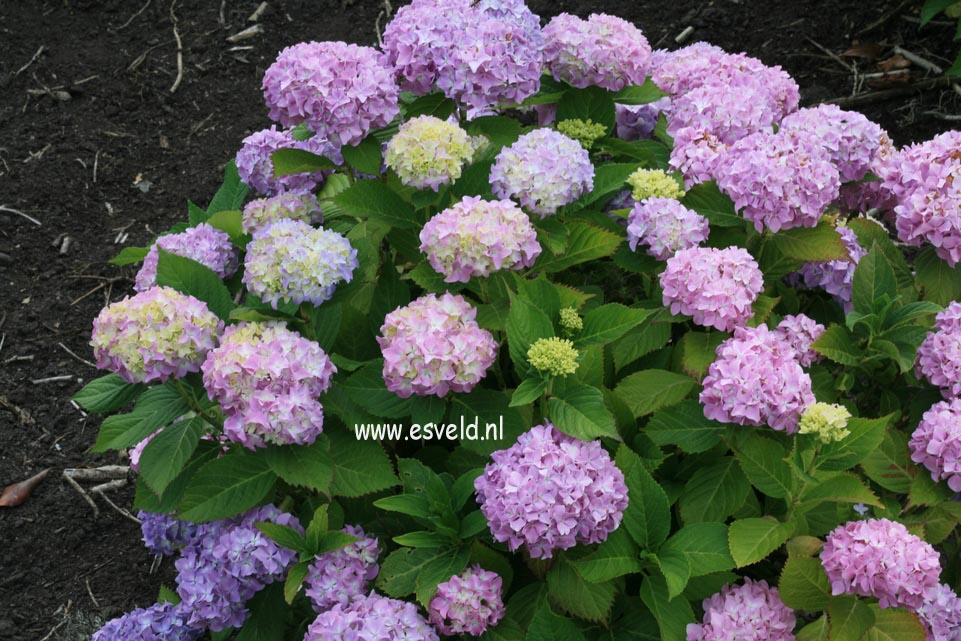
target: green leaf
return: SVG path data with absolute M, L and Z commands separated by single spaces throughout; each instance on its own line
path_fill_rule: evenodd
M 582 349 L 591 345 L 601 345 L 606 344 L 619 338 L 653 314 L 654 310 L 647 309 L 631 308 L 616 303 L 612 303 L 593 308 L 585 314 L 583 321 L 584 327 L 574 341 L 575 347 Z
M 702 332 L 690 331 L 685 334 L 681 340 L 681 366 L 688 375 L 700 380 L 706 375 L 709 367 L 716 360 L 716 349 L 729 335 L 721 332 Z
M 831 595 L 831 589 L 820 559 L 800 557 L 788 557 L 782 571 L 778 587 L 782 601 L 791 608 L 802 610 L 818 611 L 824 609 L 827 605 Z
M 591 440 L 603 436 L 619 439 L 612 415 L 605 405 L 602 392 L 598 388 L 578 383 L 569 383 L 549 400 L 548 414 L 555 427 L 566 434 L 582 440 Z
M 394 542 L 400 545 L 415 548 L 439 548 L 450 544 L 451 538 L 435 532 L 425 531 L 416 531 L 397 536 L 393 538 Z
M 613 99 L 615 103 L 627 105 L 640 105 L 654 102 L 668 95 L 654 84 L 651 78 L 647 78 L 642 85 L 630 85 L 622 89 L 614 94 Z
M 961 269 L 950 267 L 944 260 L 937 256 L 934 248 L 929 246 L 921 250 L 914 262 L 916 273 L 916 281 L 923 299 L 945 306 L 953 301 L 961 299 Z
M 730 525 L 728 534 L 730 551 L 738 569 L 755 563 L 762 560 L 785 543 L 788 537 L 788 530 L 784 525 L 772 517 L 739 519 Z
M 529 378 L 522 381 L 514 391 L 510 401 L 510 406 L 514 407 L 527 405 L 536 401 L 541 397 L 548 384 L 547 379 L 535 378 Z
M 656 554 L 656 561 L 668 587 L 668 598 L 673 599 L 683 593 L 691 578 L 691 563 L 686 554 L 677 550 L 661 550 Z
M 411 549 L 407 548 L 400 548 L 391 553 L 383 562 L 377 580 L 377 587 L 389 596 L 399 598 L 412 594 L 416 589 L 418 574 L 423 571 L 424 567 L 439 555 L 439 550 L 424 548 Z
M 257 505 L 266 498 L 273 487 L 277 478 L 268 465 L 266 457 L 240 449 L 233 449 L 222 456 L 204 465 L 189 482 L 180 506 L 180 518 L 194 522 L 203 522 L 231 517 L 241 513 Z
M 513 144 L 519 138 L 521 131 L 521 125 L 516 119 L 504 116 L 481 116 L 470 121 L 465 125 L 468 132 L 472 135 L 481 135 L 489 140 L 489 146 L 482 151 L 481 158 L 493 158 L 505 146 Z M 479 160 L 475 156 L 474 163 Z
M 266 459 L 273 472 L 289 484 L 305 487 L 325 494 L 329 492 L 333 476 L 334 464 L 329 451 L 329 443 L 326 435 L 320 435 L 311 445 L 299 445 L 269 446 L 266 451 Z
M 793 495 L 795 487 L 794 474 L 786 460 L 788 454 L 782 445 L 770 438 L 755 433 L 735 444 L 734 453 L 738 463 L 752 485 L 771 498 L 786 499 Z
M 721 192 L 714 181 L 709 181 L 693 185 L 681 200 L 682 204 L 707 218 L 711 225 L 719 227 L 745 227 L 745 219 L 738 215 L 733 200 Z
M 897 417 L 893 414 L 884 417 L 875 419 L 860 418 L 854 417 L 848 420 L 847 428 L 851 434 L 839 441 L 834 441 L 823 446 L 816 462 L 818 469 L 833 471 L 841 471 L 846 470 L 859 463 L 880 446 L 884 439 L 886 427 Z
M 554 337 L 554 328 L 549 317 L 531 301 L 525 298 L 515 297 L 511 302 L 506 331 L 511 359 L 519 373 L 523 374 L 530 371 L 531 367 L 527 359 L 527 353 L 534 342 L 539 339 Z
M 581 222 L 570 222 L 568 226 L 569 237 L 566 250 L 559 255 L 551 255 L 545 252 L 537 260 L 534 267 L 537 271 L 549 273 L 561 271 L 578 264 L 606 257 L 612 255 L 621 243 L 623 239 L 614 233 Z
M 605 542 L 600 544 L 593 553 L 572 563 L 577 572 L 584 580 L 594 583 L 598 583 L 611 580 L 625 575 L 639 572 L 643 569 L 638 557 L 639 549 L 627 532 L 625 528 L 619 528 L 610 534 Z
M 172 382 L 147 389 L 138 399 L 133 411 L 129 413 L 110 416 L 104 420 L 92 451 L 97 452 L 125 449 L 135 445 L 172 421 L 191 410 Z
M 467 546 L 458 548 L 446 550 L 439 552 L 435 551 L 436 556 L 422 567 L 416 577 L 415 588 L 415 595 L 418 601 L 426 608 L 434 594 L 439 583 L 447 581 L 452 577 L 461 573 L 466 567 L 470 557 L 470 550 Z
M 949 7 L 956 4 L 957 0 L 925 0 L 921 10 L 920 23 L 922 27 L 927 24 L 939 14 Z
M 362 539 L 341 531 L 328 531 L 318 534 L 316 548 L 310 551 L 316 555 L 320 555 L 337 550 L 357 542 Z
M 702 406 L 696 400 L 683 400 L 679 404 L 658 411 L 650 419 L 644 432 L 658 446 L 674 445 L 691 454 L 707 451 L 719 443 L 725 429 L 723 425 L 704 416 Z
M 213 313 L 223 320 L 227 321 L 234 306 L 230 292 L 217 275 L 209 268 L 193 260 L 158 249 L 158 259 L 156 279 L 157 285 L 168 286 L 180 292 L 194 297 L 205 303 Z
M 254 524 L 262 533 L 282 547 L 298 552 L 308 552 L 307 540 L 298 531 L 291 527 L 269 522 L 258 522 Z
M 310 337 L 322 347 L 326 352 L 331 353 L 341 329 L 344 314 L 342 304 L 334 302 L 328 302 L 320 306 L 305 305 L 307 316 Z
M 615 369 L 619 371 L 642 357 L 667 345 L 671 339 L 671 324 L 666 322 L 653 322 L 649 320 L 634 330 L 630 331 L 612 346 L 614 357 Z
M 547 576 L 548 596 L 552 605 L 570 615 L 597 623 L 604 622 L 609 618 L 615 595 L 615 587 L 612 581 L 597 583 L 586 582 L 577 572 L 573 566 L 561 556 L 553 565 Z
M 242 207 L 248 192 L 248 186 L 241 181 L 235 161 L 231 159 L 225 166 L 223 183 L 214 196 L 207 208 L 206 213 L 208 217 L 225 210 L 238 210 Z
M 142 262 L 149 252 L 149 248 L 145 247 L 124 247 L 117 255 L 108 261 L 112 265 L 122 266 Z
M 816 620 L 800 629 L 796 636 L 797 641 L 829 641 L 828 636 L 829 627 L 827 615 L 825 614 Z
M 121 409 L 135 400 L 147 389 L 146 385 L 128 383 L 116 374 L 109 374 L 89 382 L 70 399 L 89 412 L 102 413 L 109 413 Z
M 829 640 L 834 641 L 859 641 L 867 630 L 873 626 L 874 618 L 872 610 L 855 596 L 851 595 L 840 595 L 831 597 L 828 605 L 827 612 L 829 627 Z
M 284 641 L 288 611 L 284 598 L 284 589 L 279 584 L 268 586 L 257 593 L 246 605 L 250 613 L 236 637 L 233 641 Z
M 517 409 L 509 406 L 509 398 L 503 393 L 489 389 L 478 387 L 469 393 L 461 393 L 450 395 L 449 422 L 459 425 L 462 423 L 469 428 L 472 423 L 477 423 L 477 439 L 461 440 L 461 446 L 466 449 L 486 456 L 494 451 L 507 448 L 514 443 L 519 435 L 529 429 L 531 423 L 525 420 Z
M 953 491 L 948 488 L 946 484 L 935 482 L 928 473 L 920 473 L 913 479 L 909 493 L 909 503 L 908 508 L 921 505 L 932 506 L 951 500 L 954 495 Z
M 828 475 L 817 474 L 816 478 L 820 481 L 815 485 L 808 484 L 801 493 L 800 500 L 805 503 L 826 501 L 843 503 L 862 504 L 883 507 L 877 496 L 855 475 L 841 472 Z
M 752 315 L 747 324 L 750 327 L 756 327 L 765 323 L 777 305 L 781 301 L 780 297 L 772 297 L 761 294 L 755 301 L 752 306 Z
M 924 641 L 927 637 L 926 631 L 916 615 L 904 609 L 896 608 L 888 608 L 882 609 L 872 603 L 869 607 L 874 616 L 874 624 L 863 637 L 864 641 Z
M 383 498 L 373 502 L 374 506 L 382 510 L 395 512 L 419 518 L 431 518 L 431 511 L 428 504 L 428 499 L 424 496 L 412 494 L 400 494 Z
M 311 565 L 311 561 L 301 561 L 291 566 L 287 575 L 284 586 L 284 597 L 287 604 L 292 604 L 297 594 L 298 593 Z
M 891 430 L 886 433 L 880 446 L 868 454 L 861 462 L 861 467 L 869 478 L 883 488 L 901 494 L 908 494 L 913 477 L 908 446 L 908 435 L 898 430 Z
M 722 457 L 713 463 L 697 469 L 686 484 L 685 489 L 678 502 L 680 515 L 684 522 L 692 524 L 707 521 L 722 521 L 736 512 L 744 503 L 752 489 L 748 480 L 733 457 Z
M 389 187 L 383 183 L 374 181 L 359 181 L 334 197 L 334 203 L 350 215 L 364 219 L 375 220 L 398 229 L 415 229 L 418 225 L 415 215 L 414 208 Z
M 572 208 L 586 207 L 600 200 L 606 196 L 625 190 L 627 178 L 639 168 L 639 163 L 610 163 L 596 166 L 592 191 L 582 197 L 572 204 Z
M 672 535 L 659 550 L 659 554 L 666 554 L 671 552 L 682 553 L 688 558 L 692 577 L 701 576 L 731 569 L 736 565 L 731 555 L 728 542 L 728 527 L 721 522 L 704 522 L 686 525 Z
M 785 256 L 792 259 L 807 261 L 816 261 L 845 260 L 849 258 L 849 253 L 834 225 L 826 221 L 820 221 L 817 226 L 812 228 L 800 227 L 784 230 L 774 234 L 771 238 L 776 248 Z
M 353 401 L 376 417 L 387 417 L 394 418 L 408 415 L 410 411 L 410 401 L 401 397 L 387 389 L 383 376 L 383 362 L 380 358 L 367 363 L 356 371 L 341 384 Z
M 670 502 L 663 489 L 646 470 L 637 455 L 625 445 L 621 445 L 616 456 L 616 463 L 623 473 L 629 496 L 628 505 L 624 512 L 623 519 L 624 526 L 638 545 L 645 550 L 655 550 L 666 540 L 670 532 L 671 524 Z
M 686 641 L 686 626 L 695 621 L 695 617 L 688 601 L 682 597 L 669 598 L 668 589 L 665 581 L 662 577 L 655 575 L 650 575 L 644 579 L 640 589 L 640 596 L 645 606 L 654 616 L 661 634 L 661 641 Z
M 582 89 L 571 88 L 567 90 L 558 102 L 556 121 L 560 121 L 572 119 L 590 120 L 596 123 L 604 125 L 609 133 L 613 129 L 615 122 L 615 106 L 610 93 L 600 87 L 589 87 Z
M 554 614 L 546 602 L 542 607 L 536 612 L 528 628 L 525 641 L 585 641 L 585 636 L 572 620 Z
M 843 365 L 852 366 L 860 366 L 865 358 L 862 350 L 855 344 L 850 332 L 842 325 L 835 324 L 828 327 L 812 345 L 813 350 L 833 361 Z
M 664 407 L 675 405 L 685 398 L 697 385 L 696 381 L 687 376 L 664 370 L 651 369 L 637 372 L 623 379 L 614 390 L 616 394 L 622 398 L 636 417 L 644 416 Z
M 326 157 L 301 149 L 289 147 L 278 149 L 272 153 L 271 158 L 273 165 L 274 177 L 316 172 L 335 169 L 337 165 Z
M 150 440 L 142 453 L 140 461 L 140 475 L 149 486 L 160 496 L 174 479 L 179 475 L 197 447 L 201 437 L 206 430 L 206 423 L 200 416 L 195 418 L 170 425 Z
M 224 209 L 213 214 L 206 220 L 207 224 L 228 234 L 232 243 L 236 246 L 240 246 L 243 244 L 242 211 L 235 209 Z
M 441 92 L 434 92 L 418 97 L 402 107 L 407 119 L 411 119 L 423 115 L 429 115 L 440 119 L 445 120 L 456 111 L 456 103 L 452 100 L 448 98 Z M 379 169 L 375 172 L 366 172 L 369 173 L 379 173 Z
M 859 262 L 854 273 L 852 289 L 852 303 L 856 311 L 867 314 L 873 312 L 877 302 L 885 296 L 892 301 L 898 294 L 898 289 L 894 271 L 881 249 L 875 244 Z
M 326 433 L 330 443 L 330 453 L 334 466 L 331 494 L 335 496 L 358 497 L 388 489 L 397 485 L 398 481 L 390 461 L 380 444 L 372 441 L 358 440 L 351 433 L 331 430 Z
M 611 137 L 605 137 L 597 140 L 594 145 L 594 149 L 600 152 L 640 163 L 643 167 L 656 168 L 668 168 L 670 151 L 664 145 L 657 141 L 651 140 L 626 141 Z
M 344 146 L 341 149 L 345 162 L 357 170 L 364 173 L 375 176 L 380 174 L 382 163 L 382 149 L 381 144 L 374 135 L 369 135 L 356 146 Z

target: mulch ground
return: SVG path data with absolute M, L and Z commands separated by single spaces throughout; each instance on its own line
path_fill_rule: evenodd
M 218 186 L 222 168 L 245 136 L 268 125 L 259 87 L 263 72 L 282 47 L 306 40 L 344 40 L 367 44 L 375 42 L 375 23 L 383 5 L 372 0 L 272 0 L 259 21 L 263 32 L 233 44 L 225 38 L 246 29 L 259 0 L 180 0 L 172 8 L 168 0 L 37 0 L 0 3 L 0 204 L 37 219 L 39 226 L 16 214 L 0 211 L 0 488 L 49 468 L 49 477 L 20 508 L 0 508 L 0 640 L 81 639 L 98 621 L 153 602 L 162 583 L 172 585 L 172 563 L 167 559 L 151 574 L 152 557 L 140 546 L 138 526 L 102 503 L 100 518 L 60 477 L 65 468 L 121 463 L 119 456 L 89 454 L 100 421 L 73 408 L 68 397 L 98 373 L 88 363 L 90 322 L 100 308 L 130 292 L 132 271 L 105 264 L 124 245 L 143 245 L 185 215 L 187 197 L 204 205 Z M 565 11 L 582 15 L 601 10 L 636 22 L 656 46 L 674 48 L 674 38 L 688 26 L 695 28 L 689 42 L 703 40 L 786 67 L 801 84 L 804 104 L 881 89 L 901 89 L 897 96 L 858 107 L 885 127 L 898 144 L 925 139 L 949 127 L 939 115 L 958 113 L 961 98 L 950 89 L 905 89 L 929 76 L 916 65 L 892 78 L 868 78 L 898 45 L 946 68 L 955 54 L 952 25 L 936 24 L 918 31 L 916 2 L 695 0 L 594 0 L 581 2 L 533 0 L 530 7 L 544 17 Z M 181 42 L 183 74 L 176 92 L 170 92 L 178 73 L 174 23 Z M 109 495 L 119 506 L 131 506 L 131 488 Z M 863 57 L 833 58 L 857 44 Z

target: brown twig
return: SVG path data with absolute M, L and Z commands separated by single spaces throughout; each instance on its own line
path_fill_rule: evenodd
M 62 475 L 62 476 L 67 482 L 90 506 L 93 509 L 95 518 L 99 518 L 100 511 L 97 505 L 89 495 L 72 476 L 68 474 L 69 470 L 65 470 Z
M 845 97 L 835 98 L 824 102 L 828 104 L 835 104 L 842 107 L 852 107 L 881 101 L 925 90 L 947 87 L 952 84 L 953 79 L 941 77 L 922 81 L 901 87 Z
M 88 366 L 96 368 L 96 365 L 92 362 L 88 360 L 83 358 L 72 351 L 66 346 L 62 342 L 58 342 L 59 347 L 63 349 L 65 352 L 76 360 Z
M 811 38 L 807 36 L 805 39 L 831 58 L 833 60 L 852 73 L 857 73 L 854 67 L 845 61 L 838 55 L 825 47 Z

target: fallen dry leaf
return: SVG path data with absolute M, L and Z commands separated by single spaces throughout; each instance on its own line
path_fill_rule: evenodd
M 911 66 L 911 62 L 899 54 L 898 54 L 879 62 L 878 67 L 883 71 L 890 71 L 900 69 L 905 69 Z
M 848 49 L 840 54 L 841 56 L 850 57 L 859 57 L 873 60 L 879 58 L 885 48 L 876 43 L 861 43 L 852 46 Z
M 29 479 L 7 486 L 0 495 L 0 507 L 14 507 L 23 503 L 31 494 L 35 487 L 41 483 L 49 473 L 49 469 L 45 469 Z

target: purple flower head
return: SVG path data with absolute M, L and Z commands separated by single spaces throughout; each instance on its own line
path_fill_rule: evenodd
M 259 194 L 270 196 L 286 193 L 300 194 L 309 193 L 324 184 L 326 172 L 301 173 L 275 178 L 272 157 L 273 152 L 285 148 L 297 148 L 327 157 L 339 164 L 343 161 L 338 148 L 320 138 L 316 137 L 303 141 L 296 141 L 290 130 L 278 131 L 273 127 L 255 133 L 244 139 L 242 147 L 235 158 L 241 180 Z
M 849 254 L 849 259 L 838 259 L 829 261 L 809 262 L 804 264 L 798 274 L 807 287 L 823 289 L 837 300 L 847 314 L 853 309 L 851 298 L 854 272 L 859 261 L 867 252 L 858 243 L 855 233 L 848 228 L 840 226 L 836 228 Z
M 770 587 L 765 580 L 757 581 L 745 577 L 743 585 L 725 585 L 720 592 L 703 601 L 704 616 L 702 624 L 688 624 L 686 637 L 687 641 L 795 641 L 793 631 L 796 621 L 794 611 L 782 602 L 777 588 Z
M 168 287 L 155 287 L 105 307 L 94 320 L 91 341 L 98 368 L 106 369 L 117 374 L 130 383 L 161 381 L 182 377 L 190 372 L 197 372 L 208 351 L 214 347 L 224 327 L 223 322 L 212 313 L 202 301 Z
M 935 482 L 946 480 L 949 487 L 955 492 L 961 492 L 961 399 L 956 398 L 952 400 L 939 402 L 925 412 L 909 443 L 913 461 L 923 465 L 930 473 Z
M 280 322 L 265 323 L 246 323 L 229 327 L 225 332 L 220 346 L 209 354 L 202 368 L 204 385 L 210 398 L 218 402 L 225 413 L 224 436 L 252 450 L 272 444 L 311 444 L 323 430 L 323 406 L 316 398 L 329 388 L 336 368 L 319 345 L 288 329 Z
M 680 250 L 695 247 L 708 238 L 709 226 L 707 219 L 684 206 L 673 198 L 648 198 L 634 205 L 628 218 L 627 237 L 631 250 L 636 252 L 638 243 L 647 246 L 647 254 L 661 260 L 667 260 Z
M 502 599 L 502 578 L 496 573 L 485 570 L 478 565 L 474 565 L 461 574 L 439 584 L 428 608 L 430 622 L 444 635 L 451 636 L 466 634 L 477 637 L 483 634 L 488 627 L 494 626 L 505 616 L 505 608 Z
M 925 591 L 923 604 L 917 609 L 916 613 L 926 628 L 927 634 L 927 641 L 958 641 L 961 637 L 961 599 L 947 584 L 940 584 Z
M 494 539 L 506 543 L 512 552 L 523 545 L 533 558 L 551 559 L 554 551 L 568 549 L 576 545 L 602 542 L 619 526 L 628 498 L 623 476 L 599 441 L 584 442 L 562 433 L 549 423 L 533 427 L 520 436 L 511 448 L 494 452 L 483 474 L 475 480 L 476 496 Z
M 188 617 L 188 624 L 195 627 L 208 627 L 212 632 L 242 625 L 248 614 L 245 602 L 265 586 L 284 578 L 289 567 L 295 561 L 296 553 L 273 542 L 254 525 L 259 522 L 269 522 L 290 527 L 303 534 L 303 529 L 297 519 L 270 504 L 226 520 L 210 522 L 198 526 L 197 534 L 176 562 L 178 594 L 182 600 L 181 606 Z
M 775 232 L 796 227 L 814 227 L 828 206 L 837 199 L 840 192 L 840 176 L 823 149 L 812 142 L 810 138 L 787 133 L 769 134 L 762 133 L 743 138 L 729 148 L 718 162 L 715 176 L 719 188 L 733 199 L 736 207 L 755 227 L 759 233 L 767 229 Z
M 928 333 L 918 349 L 915 371 L 918 378 L 926 378 L 931 384 L 941 388 L 943 397 L 950 399 L 961 395 L 961 320 L 961 302 L 951 302 L 948 307 L 937 315 L 933 331 Z
M 541 251 L 534 228 L 527 215 L 510 200 L 486 201 L 479 197 L 469 196 L 431 218 L 420 233 L 420 250 L 426 254 L 431 265 L 437 272 L 445 275 L 445 282 L 468 282 L 472 276 L 484 277 L 503 269 L 517 270 L 531 267 Z
M 285 219 L 274 223 L 256 233 L 247 248 L 243 281 L 248 290 L 276 309 L 282 301 L 299 304 L 307 301 L 316 306 L 331 298 L 339 282 L 350 282 L 353 272 L 358 266 L 357 251 L 344 236 L 327 229 L 316 229 L 301 220 Z
M 309 129 L 338 147 L 358 144 L 372 130 L 387 126 L 399 112 L 399 90 L 386 57 L 375 49 L 342 42 L 306 42 L 285 48 L 266 72 L 263 81 L 264 96 L 272 119 L 289 128 L 304 122 Z
M 664 91 L 673 95 L 685 93 L 713 78 L 712 72 L 720 69 L 723 61 L 729 54 L 719 47 L 702 42 L 698 42 L 675 51 L 655 50 L 652 55 L 652 64 L 651 77 L 653 82 Z
M 707 418 L 725 423 L 755 426 L 767 425 L 776 430 L 795 433 L 802 413 L 807 406 L 815 402 L 811 379 L 798 362 L 796 350 L 777 333 L 762 325 L 756 328 L 735 328 L 733 337 L 726 340 L 717 347 L 715 360 L 708 369 L 699 398 Z
M 913 145 L 902 150 L 882 185 L 891 191 L 897 202 L 895 210 L 898 238 L 908 244 L 919 246 L 924 242 L 931 243 L 938 255 L 953 268 L 961 259 L 961 131 L 948 131 L 926 142 Z
M 377 560 L 380 553 L 379 543 L 376 538 L 367 536 L 363 529 L 358 526 L 348 525 L 341 531 L 361 539 L 344 547 L 321 555 L 315 558 L 309 567 L 306 579 L 306 594 L 310 600 L 315 611 L 321 613 L 337 604 L 347 606 L 354 597 L 366 594 L 370 582 L 375 579 L 379 571 Z
M 303 194 L 282 194 L 268 198 L 262 198 L 251 201 L 244 207 L 242 217 L 242 231 L 247 234 L 253 234 L 278 220 L 289 219 L 294 219 L 309 223 L 319 224 L 323 222 L 321 207 L 316 197 L 310 193 Z
M 763 289 L 763 275 L 753 257 L 744 248 L 730 247 L 723 249 L 700 247 L 678 250 L 673 256 L 667 259 L 666 269 L 660 275 L 664 306 L 670 307 L 672 314 L 682 314 L 692 316 L 694 323 L 706 327 L 713 327 L 722 331 L 729 331 L 743 324 L 753 316 L 752 306 Z
M 821 359 L 821 355 L 811 348 L 813 344 L 825 331 L 825 326 L 803 314 L 785 316 L 777 326 L 775 333 L 794 348 L 798 361 L 802 366 L 807 367 Z
M 481 328 L 475 320 L 476 310 L 462 296 L 446 293 L 440 296 L 428 294 L 386 315 L 378 341 L 384 356 L 383 377 L 388 389 L 402 397 L 435 395 L 443 398 L 449 391 L 468 392 L 486 375 L 486 371 L 496 359 L 497 344 L 490 332 Z
M 308 628 L 304 641 L 405 641 L 439 641 L 437 634 L 420 614 L 414 604 L 382 596 L 372 592 L 368 595 L 355 597 L 348 605 L 337 603 L 328 610 L 320 614 Z
M 528 210 L 537 214 L 542 218 L 555 214 L 559 208 L 572 202 L 593 189 L 594 168 L 590 160 L 589 152 L 577 142 L 551 129 L 541 128 L 523 135 L 512 145 L 503 149 L 497 156 L 491 170 L 490 181 L 493 194 L 501 199 L 512 198 Z
M 191 542 L 197 531 L 197 526 L 191 523 L 177 519 L 170 515 L 148 512 L 140 510 L 137 516 L 141 521 L 142 539 L 146 548 L 155 554 L 169 556 Z
M 779 126 L 779 130 L 810 137 L 826 151 L 831 161 L 839 170 L 842 182 L 856 181 L 864 178 L 878 154 L 885 134 L 880 126 L 872 122 L 860 113 L 843 110 L 837 106 L 828 104 L 800 110 L 785 117 Z
M 626 105 L 616 104 L 616 134 L 618 138 L 629 141 L 646 139 L 651 138 L 659 117 L 662 113 L 669 114 L 673 104 L 669 97 L 664 97 L 654 102 L 640 105 Z
M 650 68 L 651 48 L 646 38 L 640 30 L 632 24 L 620 18 L 604 14 L 591 14 L 586 21 L 565 12 L 554 17 L 544 29 L 546 66 L 555 79 L 579 88 L 597 86 L 613 91 L 618 91 L 626 86 L 643 84 Z
M 156 274 L 159 257 L 159 249 L 183 257 L 191 259 L 211 269 L 222 279 L 231 276 L 238 268 L 238 253 L 236 248 L 232 245 L 228 234 L 204 222 L 182 232 L 158 237 L 145 258 L 141 268 L 136 275 L 134 289 L 139 292 L 145 291 L 156 285 Z
M 923 605 L 926 591 L 938 586 L 941 569 L 938 553 L 932 546 L 909 532 L 903 524 L 885 519 L 869 519 L 849 522 L 839 526 L 828 535 L 820 557 L 831 584 L 833 595 L 853 594 L 878 598 L 880 607 L 905 607 L 915 610 Z
M 686 93 L 673 97 L 667 132 L 674 137 L 681 129 L 690 128 L 716 136 L 722 143 L 730 145 L 747 136 L 758 133 L 770 133 L 779 117 L 778 106 L 768 99 L 766 87 L 760 84 L 761 79 L 755 81 L 736 84 L 709 83 L 699 86 Z
M 385 27 L 383 35 L 383 49 L 389 63 L 394 70 L 401 89 L 422 95 L 432 92 L 437 79 L 438 70 L 445 67 L 449 49 L 453 46 L 456 33 L 464 22 L 468 5 L 467 0 L 415 0 L 398 9 L 394 17 Z
M 180 605 L 176 605 L 168 602 L 155 604 L 145 609 L 138 608 L 110 621 L 92 635 L 92 641 L 195 641 L 205 632 L 202 628 L 188 625 L 185 609 Z

